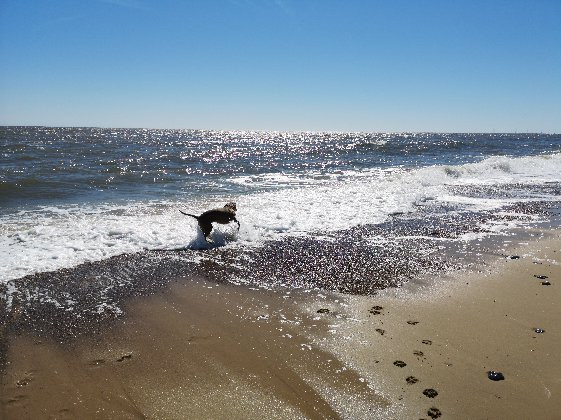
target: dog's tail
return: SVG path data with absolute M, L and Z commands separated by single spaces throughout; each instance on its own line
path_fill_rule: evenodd
M 187 216 L 190 216 L 198 220 L 199 218 L 199 216 L 198 216 L 184 212 L 181 210 L 179 210 L 181 213 Z

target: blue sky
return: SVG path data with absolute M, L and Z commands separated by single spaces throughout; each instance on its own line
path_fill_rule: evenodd
M 561 1 L 477 0 L 389 0 L 385 1 L 321 0 L 52 0 L 46 1 L 0 0 L 0 125 L 28 125 L 279 130 L 392 131 L 500 131 L 561 132 Z

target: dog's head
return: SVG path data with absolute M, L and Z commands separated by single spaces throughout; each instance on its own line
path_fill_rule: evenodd
M 235 202 L 230 202 L 226 204 L 225 204 L 224 208 L 225 208 L 231 211 L 231 212 L 235 212 L 237 211 L 236 204 Z

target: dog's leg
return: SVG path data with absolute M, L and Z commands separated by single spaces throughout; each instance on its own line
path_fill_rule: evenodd
M 212 230 L 212 223 L 203 223 L 199 221 L 199 225 L 206 241 L 209 242 L 211 242 L 208 238 Z

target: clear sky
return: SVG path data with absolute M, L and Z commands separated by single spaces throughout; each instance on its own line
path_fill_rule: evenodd
M 35 0 L 0 0 L 0 125 L 33 125 L 218 129 L 374 131 L 502 131 L 561 132 L 561 0 L 370 0 Z

